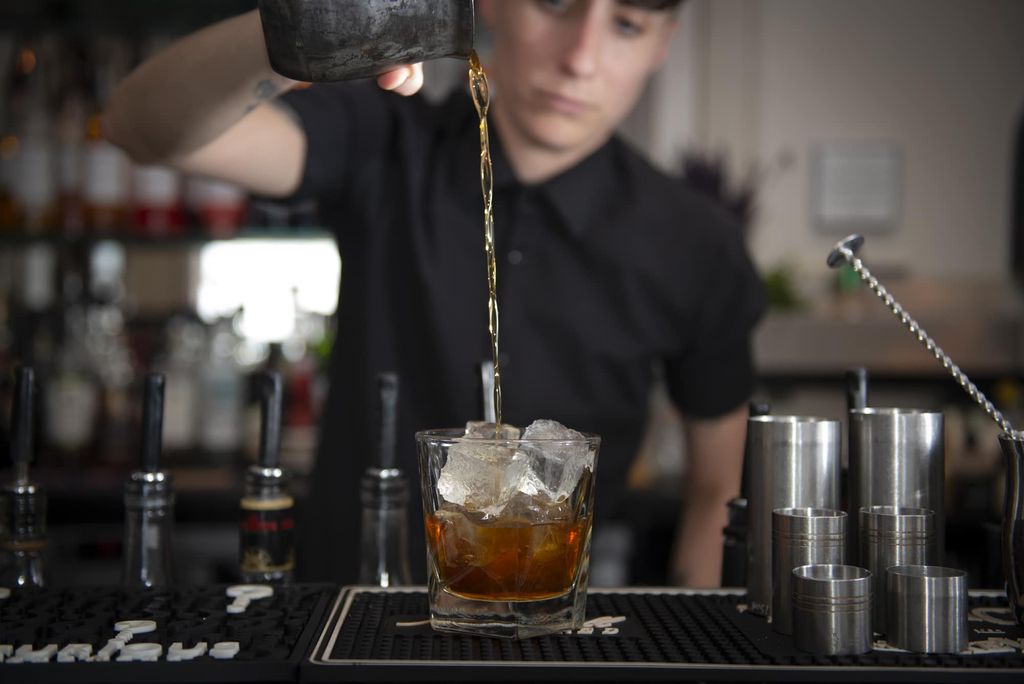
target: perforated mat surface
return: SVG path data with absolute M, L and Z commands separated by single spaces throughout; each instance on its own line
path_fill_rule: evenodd
M 588 599 L 587 626 L 579 632 L 517 641 L 438 633 L 429 628 L 426 594 L 422 589 L 395 590 L 339 589 L 328 585 L 296 585 L 265 594 L 267 588 L 211 587 L 151 591 L 98 588 L 15 592 L 0 601 L 0 663 L 0 682 L 265 682 L 440 681 L 683 681 L 1024 682 L 1024 630 L 1013 624 L 1002 595 L 972 595 L 971 652 L 952 656 L 925 656 L 895 651 L 880 641 L 870 654 L 846 657 L 814 657 L 795 650 L 790 639 L 773 633 L 765 620 L 743 612 L 743 596 L 732 594 L 696 594 L 673 590 L 592 591 Z
M 296 682 L 299 668 L 338 590 L 330 585 L 302 585 L 274 588 L 271 596 L 262 596 L 263 591 L 233 591 L 230 597 L 226 586 L 156 590 L 124 590 L 114 587 L 15 591 L 0 604 L 0 682 L 121 682 L 125 681 L 252 682 Z
M 794 649 L 790 637 L 774 634 L 764 619 L 744 613 L 740 594 L 697 594 L 668 590 L 590 592 L 588 599 L 588 627 L 581 632 L 516 641 L 437 633 L 425 621 L 429 611 L 423 591 L 374 591 L 355 588 L 340 597 L 334 613 L 312 656 L 317 667 L 305 667 L 303 676 L 312 680 L 332 680 L 331 666 L 345 666 L 348 677 L 413 681 L 466 680 L 637 681 L 670 680 L 738 681 L 965 681 L 1024 681 L 1024 657 L 1021 653 L 1023 631 L 1012 623 L 1003 597 L 972 596 L 972 652 L 953 656 L 925 656 L 898 651 L 879 641 L 873 651 L 861 656 L 815 657 Z

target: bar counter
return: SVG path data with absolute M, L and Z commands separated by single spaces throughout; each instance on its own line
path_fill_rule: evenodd
M 429 627 L 426 592 L 422 587 L 387 589 L 301 584 L 276 588 L 272 596 L 253 594 L 239 610 L 238 589 L 218 586 L 155 590 L 129 590 L 113 587 L 20 591 L 0 601 L 0 682 L 229 682 L 536 681 L 621 682 L 660 681 L 1007 682 L 1024 682 L 1024 629 L 1013 623 L 1002 592 L 974 590 L 970 597 L 970 647 L 957 655 L 922 655 L 899 651 L 878 640 L 870 653 L 857 656 L 816 656 L 795 650 L 791 638 L 774 633 L 764 619 L 747 613 L 743 592 L 726 590 L 707 592 L 662 588 L 592 590 L 588 596 L 587 625 L 577 632 L 518 641 L 438 633 Z

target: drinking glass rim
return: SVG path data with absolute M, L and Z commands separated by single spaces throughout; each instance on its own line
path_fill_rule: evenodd
M 533 443 L 560 444 L 579 444 L 584 443 L 597 448 L 602 440 L 599 434 L 581 432 L 582 438 L 572 439 L 538 438 L 488 438 L 466 437 L 464 428 L 444 428 L 439 429 L 422 430 L 415 433 L 415 438 L 417 442 L 428 440 L 453 443 L 470 442 L 474 444 L 484 444 L 495 445 Z

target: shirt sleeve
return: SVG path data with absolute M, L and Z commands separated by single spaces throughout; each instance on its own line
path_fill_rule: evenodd
M 280 99 L 296 116 L 307 140 L 306 156 L 300 185 L 289 200 L 296 201 L 312 199 L 323 205 L 342 201 L 351 195 L 357 166 L 366 168 L 382 155 L 397 118 L 396 96 L 365 83 L 317 83 L 306 89 L 289 92 Z
M 738 229 L 727 223 L 718 227 L 723 233 L 711 248 L 706 261 L 706 282 L 688 339 L 680 355 L 665 360 L 665 376 L 670 396 L 685 415 L 702 418 L 710 418 L 722 415 L 738 407 L 751 396 L 756 377 L 752 356 L 752 332 L 767 307 L 761 281 L 747 254 Z

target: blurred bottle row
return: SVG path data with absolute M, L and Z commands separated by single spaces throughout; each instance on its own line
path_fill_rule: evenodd
M 283 225 L 309 225 L 310 216 L 291 216 L 281 207 L 256 207 L 255 217 L 244 193 L 234 185 L 198 177 L 186 177 L 167 167 L 134 165 L 125 154 L 102 138 L 100 114 L 114 87 L 139 62 L 171 39 L 150 37 L 136 42 L 123 37 L 83 37 L 65 33 L 19 35 L 0 33 L 0 234 L 83 236 L 178 236 L 190 233 L 211 237 L 229 237 L 244 223 Z
M 245 336 L 245 310 L 204 322 L 192 312 L 140 317 L 128 304 L 120 274 L 124 247 L 108 241 L 81 247 L 88 268 L 81 268 L 76 250 L 58 249 L 46 244 L 31 245 L 17 255 L 0 252 L 0 364 L 0 453 L 7 453 L 4 433 L 10 404 L 9 370 L 19 364 L 35 365 L 40 381 L 37 428 L 38 462 L 41 466 L 74 467 L 98 466 L 127 467 L 138 460 L 140 413 L 137 398 L 145 371 L 165 374 L 164 450 L 173 465 L 235 464 L 254 458 L 258 447 L 258 403 L 250 380 L 263 370 L 279 371 L 286 381 L 281 460 L 298 473 L 308 472 L 312 465 L 315 428 L 324 392 L 324 361 L 330 341 L 328 317 L 294 307 L 294 331 L 285 339 L 274 343 L 257 341 Z M 58 281 L 57 289 L 46 283 Z

